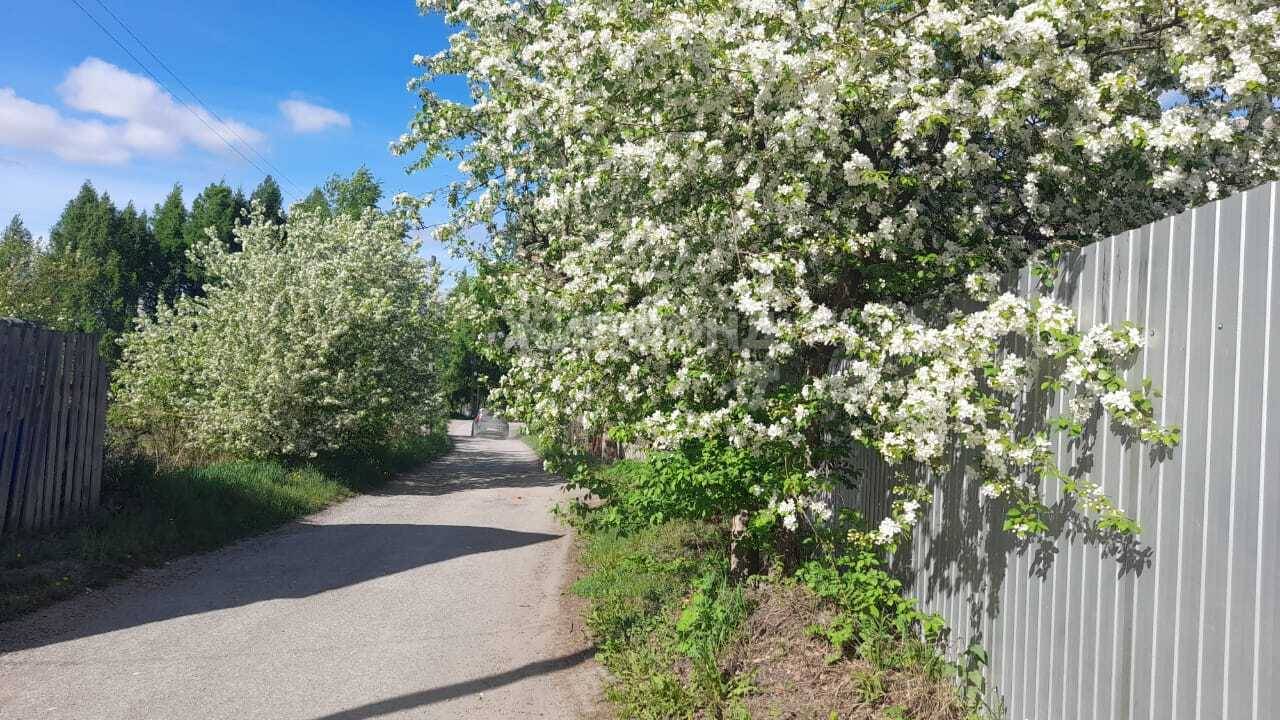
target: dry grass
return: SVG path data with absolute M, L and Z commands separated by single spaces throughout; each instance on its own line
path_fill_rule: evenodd
M 742 699 L 751 718 L 787 720 L 854 720 L 892 718 L 909 718 L 913 720 L 960 720 L 965 716 L 949 680 L 929 677 L 923 669 L 911 668 L 882 670 L 859 658 L 842 657 L 830 663 L 831 643 L 808 632 L 811 626 L 827 624 L 836 613 L 805 587 L 788 583 L 755 585 L 750 591 L 755 608 L 743 626 L 741 640 L 725 654 L 726 674 L 745 674 L 751 678 L 755 690 Z

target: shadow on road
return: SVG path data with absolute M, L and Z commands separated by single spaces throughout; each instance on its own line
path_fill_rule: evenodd
M 404 495 L 442 495 L 460 491 L 509 488 L 547 487 L 560 484 L 564 481 L 545 472 L 539 459 L 516 459 L 502 445 L 519 441 L 497 441 L 479 438 L 453 437 L 454 449 L 450 454 L 401 477 L 371 494 L 387 496 Z
M 218 555 L 214 561 L 201 563 L 193 575 L 163 589 L 137 588 L 125 603 L 107 606 L 86 617 L 68 616 L 64 606 L 0 627 L 0 653 L 49 645 L 150 623 L 272 600 L 303 598 L 461 556 L 512 549 L 556 539 L 561 535 L 512 531 L 493 527 L 398 524 L 317 525 L 298 522 L 268 537 Z
M 531 663 L 509 671 L 445 686 L 399 696 L 323 716 L 315 720 L 363 720 L 422 707 L 506 685 L 529 677 L 561 671 L 578 665 L 592 658 L 595 653 L 595 648 L 587 648 L 572 654 Z

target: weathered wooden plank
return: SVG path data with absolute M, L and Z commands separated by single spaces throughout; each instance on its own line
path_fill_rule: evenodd
M 69 342 L 69 336 L 59 334 L 58 341 L 55 345 L 57 354 L 57 372 L 53 379 L 51 404 L 50 409 L 49 438 L 46 456 L 46 478 L 56 487 L 60 486 L 62 475 L 62 463 L 66 410 L 67 346 Z
M 32 330 L 32 326 L 0 318 L 0 371 L 5 372 L 0 378 L 0 402 L 4 403 L 0 408 L 0 434 L 7 428 L 6 423 L 13 407 L 9 401 L 14 387 L 14 369 L 17 365 L 22 351 L 22 343 L 27 333 Z
M 12 399 L 13 389 L 16 384 L 17 373 L 15 369 L 21 355 L 22 327 L 7 321 L 0 321 L 0 452 L 4 446 L 10 426 L 10 418 L 14 409 Z
M 57 480 L 51 476 L 47 462 L 47 446 L 50 441 L 50 417 L 55 408 L 49 406 L 52 388 L 61 382 L 61 368 L 62 348 L 66 334 L 49 331 L 49 347 L 46 358 L 51 373 L 44 389 L 45 407 L 40 427 L 43 438 L 41 449 L 45 452 L 40 473 L 31 477 L 30 487 L 39 489 L 40 493 L 36 519 L 32 527 L 41 527 L 45 525 L 47 516 L 53 511 L 51 497 L 56 490 Z
M 38 366 L 36 361 L 42 350 L 42 344 L 48 341 L 41 330 L 33 330 L 32 341 L 26 354 L 22 369 L 23 377 L 23 387 L 21 396 L 15 400 L 15 413 L 22 428 L 14 435 L 17 441 L 18 453 L 12 470 L 16 486 L 22 488 L 23 501 L 17 503 L 22 519 L 17 528 L 28 527 L 30 519 L 35 510 L 32 500 L 38 497 L 38 490 L 24 480 L 19 486 L 17 481 L 27 477 L 24 471 L 32 453 L 32 440 L 39 431 L 34 422 L 34 400 L 37 370 Z
M 18 339 L 10 346 L 17 349 L 10 364 L 11 382 L 7 393 L 8 419 L 4 445 L 0 450 L 0 482 L 4 487 L 9 501 L 5 525 L 6 532 L 20 527 L 25 491 L 23 484 L 17 482 L 17 470 L 25 427 L 24 413 L 25 409 L 24 395 L 27 379 L 26 367 L 29 362 L 37 337 L 34 327 L 24 325 L 17 328 Z
M 26 503 L 32 507 L 31 518 L 24 522 L 24 528 L 38 527 L 40 514 L 44 511 L 50 482 L 47 464 L 47 449 L 49 438 L 51 384 L 58 382 L 60 350 L 60 333 L 42 329 L 41 334 L 44 338 L 40 361 L 40 375 L 37 388 L 37 400 L 41 406 L 33 421 L 38 435 L 32 447 L 32 463 L 28 470 L 26 480 L 27 494 Z
M 52 406 L 52 393 L 61 382 L 63 347 L 66 335 L 51 331 L 47 333 L 49 340 L 46 360 L 51 373 L 43 393 L 46 405 L 42 422 L 40 423 L 41 433 L 44 437 L 41 446 L 44 456 L 40 473 L 29 478 L 29 487 L 39 491 L 39 496 L 33 494 L 31 501 L 37 505 L 36 516 L 29 526 L 34 528 L 43 525 L 45 516 L 50 510 L 50 496 L 56 487 L 57 479 L 53 477 L 48 464 L 48 445 L 52 440 L 50 436 L 51 427 L 50 423 L 57 409 Z M 39 497 L 38 503 L 34 502 Z
M 95 356 L 95 372 L 98 380 L 95 397 L 94 436 L 92 447 L 93 464 L 91 469 L 89 501 L 91 510 L 96 509 L 100 501 L 103 466 L 105 460 L 104 451 L 106 424 L 105 420 L 109 391 L 109 380 L 105 360 L 99 356 Z
M 25 502 L 30 503 L 42 492 L 43 460 L 39 453 L 46 435 L 44 419 L 45 413 L 45 381 L 46 366 L 53 340 L 53 334 L 40 329 L 37 333 L 38 339 L 31 356 L 31 369 L 30 380 L 32 387 L 30 403 L 30 412 L 26 420 L 28 429 L 23 440 L 23 456 L 15 476 L 15 482 L 21 482 L 26 489 Z
M 76 472 L 79 448 L 77 444 L 79 437 L 79 426 L 83 409 L 79 400 L 81 393 L 81 373 L 84 363 L 84 336 L 76 336 L 76 342 L 69 355 L 76 366 L 68 378 L 68 389 L 69 397 L 67 427 L 67 464 L 63 472 L 63 486 L 60 491 L 63 498 L 63 513 L 73 515 L 79 504 L 79 487 L 76 481 Z
M 0 319 L 0 438 L 0 532 L 44 528 L 81 515 L 97 505 L 100 494 L 107 394 L 107 373 L 94 336 L 51 331 L 29 324 Z
M 17 370 L 24 355 L 25 327 L 7 322 L 0 322 L 0 372 L 0 421 L 0 531 L 5 529 L 11 494 L 17 490 L 13 486 L 12 459 L 9 447 L 11 443 L 16 444 L 16 391 L 20 386 L 21 373 Z
M 80 417 L 80 381 L 79 377 L 83 363 L 83 337 L 78 335 L 71 338 L 66 349 L 70 369 L 67 374 L 67 414 L 64 445 L 64 463 L 59 491 L 62 506 L 69 513 L 74 513 L 78 502 L 77 490 L 75 480 L 76 456 Z
M 15 398 L 15 416 L 20 427 L 15 436 L 17 444 L 12 470 L 15 484 L 23 482 L 23 512 L 30 504 L 35 490 L 27 480 L 25 472 L 32 450 L 32 440 L 39 431 L 34 422 L 34 400 L 36 380 L 36 359 L 41 351 L 41 344 L 44 339 L 42 332 L 37 329 L 33 332 L 32 342 L 19 370 L 22 375 L 22 386 L 21 395 Z
M 34 518 L 27 526 L 34 529 L 43 526 L 50 511 L 50 496 L 56 486 L 55 481 L 48 472 L 47 453 L 40 463 L 40 472 L 28 476 L 28 486 L 30 490 L 28 502 L 35 506 Z M 41 394 L 45 404 L 43 416 L 38 422 L 39 431 L 43 438 L 40 444 L 41 450 L 45 450 L 49 441 L 49 419 L 52 408 L 48 407 L 49 390 L 48 383 L 60 383 L 60 368 L 61 350 L 64 334 L 52 331 L 44 331 L 48 341 L 44 351 L 47 365 L 50 369 L 51 374 Z
M 51 407 L 52 389 L 57 380 L 58 369 L 58 354 L 56 350 L 59 341 L 56 333 L 44 332 L 45 341 L 41 351 L 37 396 L 38 408 L 33 424 L 36 434 L 30 455 L 31 461 L 26 473 L 25 483 L 30 487 L 47 485 L 45 479 L 48 469 L 46 464 Z
M 80 399 L 81 382 L 80 376 L 84 362 L 84 336 L 78 334 L 68 346 L 68 358 L 72 364 L 72 368 L 68 375 L 68 413 L 66 435 L 64 446 L 65 462 L 62 478 L 62 494 L 64 506 L 73 514 L 79 506 L 79 489 L 76 482 L 78 439 L 82 410 Z
M 58 490 L 60 501 L 63 506 L 71 506 L 75 501 L 73 494 L 73 466 L 78 405 L 77 400 L 77 392 L 78 388 L 77 377 L 80 365 L 80 335 L 71 335 L 65 347 L 66 365 L 64 384 L 64 394 L 65 416 L 63 422 L 61 456 Z
M 89 485 L 94 419 L 96 408 L 94 397 L 96 377 L 96 351 L 97 337 L 93 335 L 84 336 L 82 362 L 78 377 L 82 385 L 79 400 L 81 407 L 81 420 L 78 428 L 77 441 L 77 460 L 74 481 L 76 487 L 77 501 L 74 517 L 83 516 L 89 509 Z

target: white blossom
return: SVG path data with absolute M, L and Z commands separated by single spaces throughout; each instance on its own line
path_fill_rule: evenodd
M 155 319 L 139 318 L 138 329 L 122 338 L 123 358 L 114 378 L 114 408 L 124 423 L 176 444 L 175 450 L 306 457 L 370 440 L 386 439 L 408 428 L 440 428 L 445 412 L 441 367 L 435 354 L 443 343 L 443 308 L 435 296 L 440 268 L 418 257 L 418 246 L 405 238 L 405 216 L 369 210 L 362 216 L 325 218 L 296 208 L 282 227 L 258 213 L 234 231 L 242 249 L 235 253 L 213 238 L 192 253 L 208 274 L 204 298 L 181 296 L 173 307 L 159 307 Z
M 893 517 L 885 517 L 881 521 L 878 527 L 875 538 L 879 544 L 887 544 L 894 541 L 897 536 L 902 532 L 902 527 Z
M 1034 502 L 1036 489 L 1014 477 L 1020 470 L 1055 459 L 1011 419 L 1011 401 L 1039 371 L 1069 390 L 1068 419 L 1084 422 L 1100 403 L 1121 422 L 1162 443 L 1169 440 L 1135 388 L 1115 396 L 1116 369 L 1142 344 L 1140 328 L 1099 325 L 1081 333 L 1073 310 L 1050 299 L 1029 300 L 998 290 L 1014 270 L 1278 175 L 1277 79 L 1267 63 L 1280 53 L 1275 11 L 1248 0 L 1192 0 L 1176 4 L 968 0 L 877 8 L 840 22 L 838 3 L 742 0 L 713 4 L 558 3 L 555 12 L 493 0 L 425 0 L 421 5 L 464 27 L 413 86 L 424 102 L 398 152 L 423 151 L 420 168 L 440 159 L 468 164 L 440 237 L 483 267 L 494 298 L 490 316 L 507 327 L 511 366 L 493 398 L 514 417 L 537 421 L 548 433 L 589 416 L 595 431 L 623 426 L 643 443 L 669 448 L 689 439 L 724 439 L 736 447 L 854 441 L 871 445 L 890 461 L 943 465 L 952 440 L 976 449 L 980 468 L 1011 501 Z M 468 104 L 434 94 L 432 81 L 453 74 L 467 78 L 476 101 Z M 550 389 L 555 379 L 579 391 L 570 396 Z M 472 226 L 491 227 L 492 235 L 478 240 Z

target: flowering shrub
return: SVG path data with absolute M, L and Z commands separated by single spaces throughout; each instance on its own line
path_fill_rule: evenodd
M 139 318 L 137 330 L 123 338 L 123 361 L 115 377 L 113 412 L 118 422 L 177 446 L 258 456 L 299 456 L 438 429 L 444 410 L 437 355 L 442 321 L 435 295 L 439 271 L 417 255 L 417 244 L 406 240 L 404 218 L 371 210 L 356 218 L 295 211 L 283 227 L 256 215 L 236 232 L 243 251 L 229 253 L 221 243 L 209 242 L 196 252 L 208 275 L 204 297 L 181 297 L 173 307 L 160 308 L 155 319 Z
M 512 414 L 552 428 L 577 420 L 664 448 L 692 439 L 723 439 L 740 448 L 786 442 L 805 454 L 814 491 L 831 482 L 826 447 L 855 440 L 876 448 L 889 460 L 941 466 L 952 439 L 976 449 L 984 496 L 1008 499 L 1010 529 L 1024 535 L 1042 530 L 1041 482 L 1060 482 L 1115 530 L 1136 528 L 1091 484 L 1063 476 L 1048 450 L 1051 432 L 1075 432 L 1099 406 L 1110 420 L 1152 444 L 1173 444 L 1178 433 L 1153 419 L 1150 387 L 1129 387 L 1120 371 L 1143 339 L 1137 327 L 1099 327 L 1080 333 L 1073 311 L 1057 303 L 998 294 L 999 278 L 1014 269 L 1275 176 L 1280 169 L 1276 101 L 1280 84 L 1280 10 L 1264 0 L 1041 0 L 1037 1 L 679 0 L 421 0 L 463 28 L 440 55 L 418 59 L 426 74 L 411 83 L 424 105 L 395 150 L 421 153 L 420 167 L 446 156 L 468 176 L 448 192 L 454 218 L 439 234 L 493 264 L 484 279 L 509 334 L 497 340 L 515 354 L 496 399 Z M 1043 431 L 1021 431 L 1011 408 L 1029 381 L 1045 376 L 1071 400 Z M 890 546 L 913 521 L 926 492 L 904 485 L 889 519 L 866 539 Z M 455 73 L 470 80 L 474 103 L 448 101 L 432 92 L 432 80 Z M 491 245 L 477 244 L 465 230 L 478 223 L 490 227 Z M 809 490 L 774 487 L 765 496 L 808 497 Z

